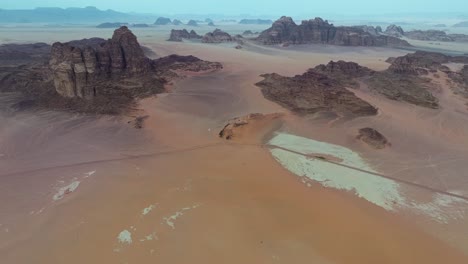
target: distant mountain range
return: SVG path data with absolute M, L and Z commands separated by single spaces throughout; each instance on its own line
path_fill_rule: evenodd
M 111 21 L 132 21 L 137 22 L 145 20 L 145 16 L 149 19 L 148 15 L 134 14 L 123 13 L 112 10 L 100 10 L 95 7 L 75 8 L 53 8 L 38 8 L 27 10 L 12 10 L 0 9 L 0 23 L 99 23 Z M 151 20 L 155 20 L 152 17 Z

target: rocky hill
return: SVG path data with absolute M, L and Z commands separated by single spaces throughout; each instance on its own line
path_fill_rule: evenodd
M 261 76 L 265 79 L 255 85 L 260 87 L 264 97 L 277 103 L 299 114 L 311 114 L 324 111 L 329 112 L 333 112 L 338 115 L 365 116 L 377 114 L 377 109 L 368 103 L 356 96 L 345 88 L 345 86 L 338 81 L 331 78 L 326 75 L 315 71 L 312 69 L 301 75 L 297 75 L 293 77 L 287 77 L 276 74 L 265 74 Z

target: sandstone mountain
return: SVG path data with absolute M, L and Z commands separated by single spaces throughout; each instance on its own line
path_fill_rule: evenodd
M 375 35 L 366 31 L 361 27 L 336 27 L 327 21 L 320 18 L 305 20 L 299 25 L 294 22 L 292 18 L 283 16 L 278 20 L 273 23 L 272 27 L 262 32 L 257 39 L 259 42 L 267 45 L 288 43 L 293 44 L 324 44 L 348 46 L 409 46 L 409 42 L 393 37 L 379 34 Z
M 111 39 L 107 40 L 97 38 L 87 39 L 65 43 L 56 43 L 52 46 L 49 63 L 45 61 L 19 66 L 3 67 L 0 76 L 0 92 L 17 92 L 22 94 L 23 101 L 29 101 L 28 105 L 73 111 L 112 114 L 117 114 L 127 110 L 136 99 L 165 91 L 165 85 L 188 72 L 201 72 L 214 71 L 222 68 L 222 64 L 204 61 L 192 56 L 181 56 L 173 55 L 153 60 L 146 57 L 143 49 L 139 44 L 135 35 L 126 27 L 121 27 L 115 31 Z

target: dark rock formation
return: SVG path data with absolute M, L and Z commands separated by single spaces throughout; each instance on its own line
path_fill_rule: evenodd
M 297 75 L 293 77 L 286 77 L 276 74 L 266 74 L 262 75 L 265 79 L 257 84 L 266 98 L 279 104 L 297 113 L 304 114 L 311 114 L 324 111 L 329 112 L 333 112 L 338 115 L 357 116 L 377 115 L 377 109 L 363 100 L 359 98 L 349 91 L 338 81 L 327 76 L 312 69 L 301 75 Z
M 242 35 L 247 36 L 255 35 L 254 34 L 251 30 L 247 30 L 243 32 Z
M 146 28 L 150 26 L 148 24 L 140 23 L 138 24 L 133 24 L 130 26 L 137 28 Z
M 124 22 L 105 22 L 107 23 L 102 23 L 96 26 L 98 28 L 120 28 L 118 27 L 129 25 L 128 23 Z
M 400 37 L 404 36 L 404 30 L 399 26 L 392 24 L 387 27 L 384 33 L 390 36 L 396 37 Z
M 389 70 L 381 72 L 377 72 L 371 77 L 367 81 L 369 88 L 374 91 L 379 93 L 392 100 L 402 101 L 423 107 L 435 109 L 439 107 L 438 100 L 430 91 L 433 86 L 430 81 L 430 79 L 422 78 L 418 76 L 398 73 Z
M 216 26 L 213 22 L 209 22 L 208 25 L 209 26 L 215 27 Z
M 181 25 L 182 23 L 183 22 L 177 19 L 174 19 L 172 22 L 173 25 Z
M 189 26 L 197 27 L 198 26 L 198 22 L 194 20 L 190 20 L 187 24 Z
M 171 19 L 163 17 L 159 17 L 155 22 L 154 25 L 168 25 L 172 23 Z
M 51 46 L 45 43 L 36 43 L 32 44 L 8 44 L 0 45 L 0 63 L 3 65 L 14 65 L 27 63 L 35 61 L 38 62 L 43 62 L 48 60 L 50 54 Z
M 236 44 L 235 49 L 241 49 L 244 48 L 240 45 L 237 45 Z
M 135 36 L 126 26 L 115 30 L 112 39 L 104 40 L 98 38 L 88 39 L 66 43 L 55 43 L 52 48 L 49 62 L 32 63 L 25 65 L 13 67 L 0 67 L 0 92 L 17 92 L 23 95 L 24 101 L 33 106 L 75 111 L 108 114 L 118 114 L 129 109 L 135 99 L 151 95 L 165 91 L 165 85 L 186 72 L 205 72 L 217 70 L 222 68 L 221 64 L 204 61 L 192 56 L 181 56 L 173 55 L 152 61 L 144 55 L 144 50 L 139 44 Z
M 184 39 L 201 39 L 202 37 L 197 34 L 194 30 L 191 30 L 189 33 L 186 29 L 180 30 L 176 30 L 172 29 L 171 32 L 170 39 L 169 37 L 168 41 L 175 41 L 179 42 L 183 40 Z
M 458 23 L 453 25 L 453 27 L 468 27 L 468 21 L 462 21 L 464 22 L 460 22 Z
M 348 46 L 410 46 L 408 42 L 394 37 L 383 35 L 373 35 L 365 31 L 359 27 L 337 27 L 320 18 L 316 18 L 311 20 L 304 20 L 299 26 L 289 17 L 283 17 L 273 23 L 272 27 L 262 32 L 257 40 L 266 45 L 287 43 L 294 44 L 326 44 Z
M 389 141 L 386 138 L 386 137 L 376 130 L 372 128 L 361 128 L 363 129 L 359 129 L 359 135 L 358 133 L 357 139 L 361 140 L 370 146 L 376 149 L 382 149 L 386 147 L 391 145 Z
M 272 20 L 266 19 L 243 19 L 238 23 L 241 24 L 249 24 L 266 25 L 270 25 L 274 22 Z
M 212 32 L 210 32 L 204 35 L 202 39 L 202 42 L 205 43 L 215 43 L 230 42 L 235 40 L 231 35 L 219 29 L 216 29 Z

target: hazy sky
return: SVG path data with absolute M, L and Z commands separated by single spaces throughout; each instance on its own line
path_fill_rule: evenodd
M 169 14 L 185 13 L 200 14 L 206 14 L 215 13 L 231 15 L 236 14 L 273 14 L 271 15 L 284 14 L 291 15 L 328 13 L 333 14 L 354 14 L 414 12 L 468 12 L 468 0 L 390 0 L 386 1 L 366 0 L 320 0 L 318 1 L 308 0 L 200 0 L 99 0 L 0 0 L 0 8 L 9 9 L 30 9 L 36 7 L 74 7 L 95 6 L 101 9 L 113 9 L 118 11 Z

